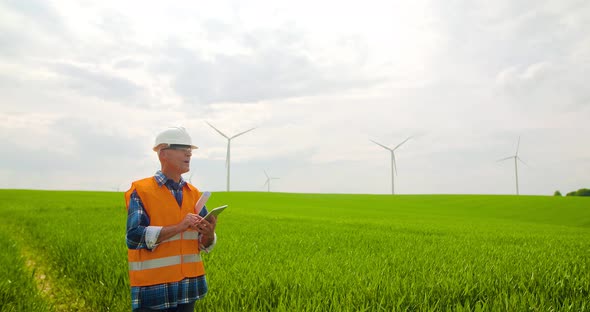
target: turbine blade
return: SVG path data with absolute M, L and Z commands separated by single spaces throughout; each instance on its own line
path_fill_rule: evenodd
M 519 136 L 517 145 L 516 154 L 514 155 L 518 156 L 519 147 L 520 141 L 520 136 Z
M 395 175 L 397 175 L 397 170 L 396 166 L 395 155 L 393 151 L 392 152 L 393 162 Z
M 386 149 L 391 151 L 393 149 L 390 149 L 390 148 L 375 141 L 371 140 L 370 141 Z
M 269 177 L 266 171 L 264 170 L 263 170 L 265 174 L 265 175 L 267 178 L 268 180 Z
M 230 138 L 231 139 L 232 139 L 239 136 L 244 134 L 255 129 L 256 128 L 252 128 L 250 129 L 235 135 Z
M 269 179 L 267 179 L 263 186 L 264 186 L 268 185 L 269 181 Z
M 518 160 L 524 164 L 530 167 L 530 166 L 519 157 L 517 157 Z
M 398 148 L 403 144 L 409 140 L 409 139 L 413 137 L 411 136 L 409 137 L 405 140 L 396 146 L 393 150 L 397 149 Z
M 226 138 L 228 139 L 230 138 L 223 133 L 208 122 L 206 122 L 206 123 L 221 135 Z
M 502 159 L 497 160 L 497 162 L 498 162 L 510 159 L 516 157 L 514 156 L 510 156 Z

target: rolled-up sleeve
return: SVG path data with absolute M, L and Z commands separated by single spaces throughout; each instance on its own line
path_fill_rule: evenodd
M 158 245 L 157 241 L 162 228 L 164 228 L 161 226 L 148 226 L 147 228 L 146 226 L 145 236 L 145 240 L 147 249 L 149 249 L 153 251 Z

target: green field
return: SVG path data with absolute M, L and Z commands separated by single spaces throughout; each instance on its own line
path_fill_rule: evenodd
M 220 217 L 217 229 L 218 244 L 212 253 L 204 256 L 210 292 L 204 300 L 197 302 L 197 311 L 553 311 L 590 311 L 590 198 L 570 197 L 445 195 L 340 195 L 220 192 L 213 194 L 208 206 L 231 205 Z M 122 193 L 0 190 L 0 262 L 0 311 L 130 311 L 125 238 L 126 213 Z

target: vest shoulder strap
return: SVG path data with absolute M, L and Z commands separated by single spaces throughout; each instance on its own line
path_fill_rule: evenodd
M 142 189 L 157 187 L 157 182 L 156 182 L 154 177 L 149 177 L 143 179 L 132 182 L 131 186 L 129 190 L 125 192 L 126 208 L 127 206 L 128 209 L 130 200 L 131 194 L 139 188 Z

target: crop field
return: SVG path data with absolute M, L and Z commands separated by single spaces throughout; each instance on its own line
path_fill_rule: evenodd
M 195 305 L 200 311 L 590 311 L 590 198 L 568 197 L 461 195 L 346 195 L 222 192 L 212 194 L 207 207 L 229 204 L 217 225 L 218 243 L 212 253 L 203 256 L 209 285 L 209 294 Z M 95 192 L 0 190 L 0 311 L 130 311 L 125 238 L 126 211 L 122 193 Z

